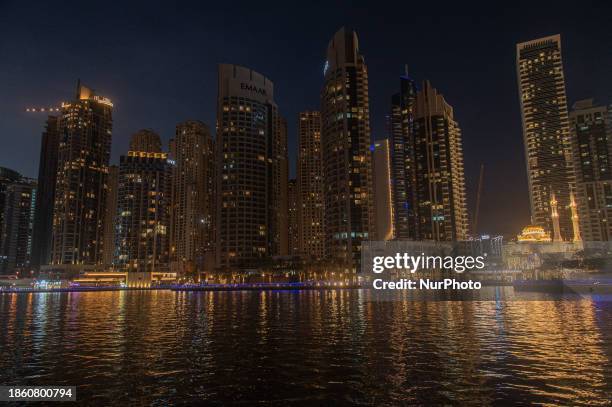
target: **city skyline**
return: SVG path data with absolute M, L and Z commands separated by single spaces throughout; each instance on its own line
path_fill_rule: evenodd
M 496 8 L 468 2 L 267 1 L 200 2 L 31 2 L 0 0 L 0 350 L 0 401 L 17 403 L 69 401 L 79 405 L 268 405 L 603 405 L 612 401 L 612 27 L 612 2 L 562 3 L 549 0 L 509 3 Z
M 460 35 L 470 37 L 472 47 L 490 46 L 487 65 L 476 68 L 466 55 L 459 55 L 458 51 L 446 50 L 452 70 L 436 68 L 428 60 L 432 54 L 424 51 L 425 41 L 405 41 L 405 47 L 389 34 L 389 43 L 380 48 L 382 36 L 372 31 L 377 17 L 370 22 L 358 8 L 344 18 L 326 18 L 324 28 L 320 30 L 306 30 L 298 44 L 305 50 L 297 76 L 287 74 L 270 63 L 274 58 L 265 56 L 265 51 L 278 42 L 273 32 L 266 35 L 271 44 L 262 43 L 259 56 L 230 40 L 222 51 L 211 45 L 202 47 L 212 51 L 205 61 L 194 60 L 166 68 L 160 84 L 143 91 L 143 80 L 136 78 L 126 82 L 132 68 L 124 66 L 126 79 L 115 75 L 116 81 L 112 81 L 112 72 L 120 72 L 111 65 L 108 74 L 88 66 L 71 68 L 67 72 L 72 74 L 69 83 L 66 75 L 57 76 L 52 65 L 49 71 L 27 83 L 15 81 L 15 68 L 9 64 L 7 78 L 13 78 L 13 83 L 6 85 L 8 99 L 0 98 L 0 110 L 7 118 L 0 126 L 0 137 L 10 137 L 11 143 L 0 154 L 2 165 L 32 177 L 36 175 L 36 152 L 23 159 L 27 151 L 38 150 L 40 129 L 47 115 L 25 113 L 26 107 L 50 105 L 69 98 L 74 81 L 78 76 L 115 102 L 112 163 L 118 163 L 118 157 L 126 151 L 130 134 L 141 128 L 152 128 L 160 134 L 165 144 L 172 135 L 174 124 L 187 119 L 200 119 L 212 127 L 215 108 L 214 87 L 211 82 L 201 88 L 209 69 L 215 71 L 218 62 L 229 61 L 256 69 L 275 82 L 277 103 L 289 126 L 289 148 L 291 175 L 295 176 L 297 144 L 297 112 L 317 108 L 324 61 L 324 45 L 343 22 L 354 21 L 370 72 L 372 139 L 386 137 L 384 122 L 389 109 L 389 96 L 396 91 L 398 76 L 402 74 L 404 63 L 418 83 L 429 78 L 454 108 L 463 132 L 469 213 L 473 211 L 475 190 L 480 162 L 486 165 L 479 229 L 493 233 L 515 234 L 529 219 L 529 208 L 523 151 L 514 58 L 514 48 L 517 43 L 560 32 L 563 44 L 568 105 L 579 99 L 594 98 L 597 104 L 608 104 L 611 84 L 602 75 L 608 63 L 605 55 L 595 56 L 587 51 L 594 48 L 593 41 L 603 46 L 608 37 L 598 35 L 593 27 L 582 27 L 582 31 L 568 24 L 567 18 L 561 18 L 553 25 L 542 26 L 530 17 L 520 27 L 510 30 L 509 17 L 501 20 L 501 27 L 508 31 L 492 43 L 475 38 L 469 31 Z M 167 88 L 168 84 L 177 81 L 175 73 L 182 72 L 199 91 L 197 99 L 180 97 L 183 93 L 180 87 Z M 517 174 L 511 185 L 501 189 L 499 180 L 508 172 Z M 495 90 L 484 92 L 482 84 L 470 79 L 477 74 Z M 392 20 L 387 33 L 410 29 Z M 474 21 L 490 28 L 492 24 L 473 14 Z M 117 30 L 109 33 L 114 38 L 126 29 L 120 23 Z M 204 69 L 202 79 L 192 73 L 193 68 Z M 107 50 L 100 66 L 106 66 L 111 52 Z M 217 26 L 215 32 L 236 36 Z M 148 67 L 150 75 L 158 74 L 156 67 Z M 163 114 L 155 114 L 159 106 L 168 111 Z M 316 89 L 308 90 L 308 83 L 315 81 Z M 588 79 L 579 73 L 588 68 Z M 130 100 L 143 102 L 137 108 Z M 134 50 L 136 56 L 143 51 L 142 47 Z M 139 38 L 140 44 L 147 44 L 147 39 Z M 295 87 L 297 83 L 306 83 L 305 87 Z M 438 23 L 448 22 L 443 15 Z M 492 129 L 496 137 L 489 137 Z M 298 35 L 289 30 L 289 36 Z M 6 52 L 16 50 L 10 46 Z M 446 32 L 454 26 L 450 23 Z

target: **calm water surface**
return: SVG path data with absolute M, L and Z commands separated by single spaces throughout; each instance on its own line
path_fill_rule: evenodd
M 138 405 L 259 403 L 312 405 L 327 404 L 399 405 L 412 404 L 518 404 L 609 405 L 612 392 L 612 302 L 599 302 L 590 298 L 519 301 L 370 301 L 370 292 L 361 290 L 313 291 L 182 293 L 155 291 L 19 294 L 0 294 L 0 383 L 20 385 L 77 385 L 77 399 L 84 404 Z

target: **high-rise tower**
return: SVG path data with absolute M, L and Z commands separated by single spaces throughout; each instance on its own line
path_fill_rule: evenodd
M 8 186 L 15 182 L 19 181 L 23 177 L 19 173 L 13 170 L 4 167 L 0 167 L 0 235 L 3 228 L 4 221 L 5 217 L 5 209 L 8 203 L 7 190 Z M 5 256 L 1 251 L 0 256 Z M 0 239 L 1 241 L 1 234 Z
M 394 224 L 394 212 L 392 195 L 391 174 L 391 163 L 389 143 L 389 139 L 384 139 L 374 142 L 372 146 L 373 164 L 373 191 L 375 214 L 375 226 L 372 233 L 372 240 L 384 241 L 393 239 L 395 237 Z
M 139 131 L 132 138 L 129 148 L 141 148 L 135 151 L 130 150 L 127 155 L 121 156 L 119 168 L 116 239 L 116 255 L 114 261 L 115 267 L 128 271 L 149 272 L 167 270 L 169 261 L 170 211 L 172 165 L 166 154 L 160 151 L 161 141 L 159 136 L 151 131 L 147 131 L 147 136 L 143 139 L 143 131 Z
M 300 255 L 307 259 L 316 261 L 322 260 L 325 256 L 324 209 L 323 158 L 321 139 L 321 117 L 319 111 L 307 111 L 299 113 L 298 130 L 297 188 L 297 213 L 298 243 Z
M 105 249 L 102 262 L 105 269 L 109 269 L 113 268 L 113 262 L 115 258 L 116 246 L 116 236 L 117 226 L 116 222 L 118 218 L 117 208 L 118 204 L 119 170 L 118 165 L 111 165 L 109 168 L 109 173 L 107 183 L 108 188 L 105 208 L 104 235 L 104 245 Z
M 46 128 L 42 135 L 39 163 L 37 198 L 35 216 L 31 262 L 33 267 L 37 268 L 42 265 L 48 265 L 51 261 L 53 218 L 53 214 L 56 184 L 59 141 L 58 120 L 57 116 L 49 116 L 46 123 Z
M 271 176 L 270 180 L 271 184 L 269 200 L 271 204 L 269 207 L 270 231 L 271 242 L 270 243 L 270 254 L 275 255 L 287 255 L 289 251 L 288 226 L 288 182 L 289 178 L 288 157 L 288 131 L 286 119 L 277 114 L 277 119 L 276 128 L 270 149 L 271 156 L 270 169 Z
M 371 166 L 368 79 L 367 67 L 363 56 L 359 50 L 357 34 L 352 30 L 341 28 L 330 41 L 327 50 L 327 59 L 324 66 L 324 84 L 321 94 L 321 120 L 324 182 L 326 247 L 327 255 L 332 261 L 346 270 L 356 271 L 360 263 L 362 241 L 369 239 L 373 223 L 372 181 Z
M 255 267 L 270 256 L 287 253 L 287 186 L 286 125 L 279 117 L 274 98 L 274 87 L 272 82 L 262 75 L 248 68 L 222 63 L 219 67 L 216 152 L 217 164 L 217 266 L 222 269 L 239 269 Z
M 213 147 L 213 142 L 208 126 L 199 121 L 190 120 L 177 125 L 175 137 L 170 141 L 170 158 L 175 164 L 172 177 L 171 242 L 170 254 L 171 258 L 171 270 L 183 275 L 192 275 L 197 272 L 211 270 L 214 266 L 214 211 L 215 183 L 214 179 L 215 165 Z
M 21 178 L 7 185 L 5 191 L 5 201 L 3 211 L 3 222 L 0 231 L 0 274 L 20 272 L 22 276 L 31 270 L 31 256 L 35 209 L 37 194 L 36 180 L 25 178 Z M 31 277 L 30 273 L 24 276 Z
M 299 244 L 298 221 L 298 188 L 296 179 L 291 179 L 288 183 L 288 247 L 289 255 L 295 256 L 300 254 Z
M 553 192 L 558 203 L 560 233 L 563 240 L 573 240 L 571 217 L 569 206 L 570 190 L 574 183 L 569 132 L 569 127 L 561 49 L 561 40 L 559 35 L 555 35 L 517 44 L 516 50 L 516 60 L 526 159 L 531 208 L 532 223 L 552 231 L 552 226 L 550 202 Z
M 58 125 L 59 133 L 58 160 L 53 222 L 53 235 L 52 264 L 57 265 L 101 265 L 103 254 L 105 208 L 107 188 L 107 182 L 112 136 L 112 101 L 99 95 L 79 82 L 75 99 L 67 103 L 63 103 Z
M 416 181 L 414 147 L 414 120 L 417 89 L 415 81 L 410 78 L 407 73 L 400 77 L 400 91 L 392 96 L 391 111 L 388 118 L 389 146 L 390 151 L 393 206 L 394 234 L 397 240 L 415 240 L 419 235 L 417 217 L 417 205 L 414 186 Z
M 573 164 L 576 183 L 575 205 L 572 204 L 570 195 L 570 206 L 573 224 L 578 223 L 580 228 L 580 237 L 585 241 L 607 241 L 612 239 L 612 107 L 595 105 L 592 99 L 576 101 L 569 114 Z
M 414 137 L 415 177 L 414 192 L 417 204 L 418 239 L 441 241 L 465 240 L 468 236 L 468 226 L 461 130 L 454 117 L 453 109 L 427 80 L 416 94 L 414 124 Z
M 155 153 L 162 152 L 162 144 L 159 135 L 150 129 L 142 129 L 133 134 L 130 140 L 129 151 L 150 152 Z

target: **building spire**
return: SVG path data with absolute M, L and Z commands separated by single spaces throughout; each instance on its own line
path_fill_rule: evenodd
M 553 193 L 552 191 L 550 203 L 551 211 L 551 216 L 553 227 L 553 242 L 563 241 L 560 233 L 559 218 L 558 209 L 557 207 L 558 203 L 555 197 L 554 191 Z
M 574 234 L 573 241 L 578 242 L 582 241 L 580 233 L 579 224 L 579 217 L 577 211 L 577 207 L 574 196 L 573 191 L 570 191 L 570 200 L 571 216 L 573 231 L 573 236 Z

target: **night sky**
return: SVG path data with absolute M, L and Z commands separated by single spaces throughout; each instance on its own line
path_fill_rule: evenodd
M 384 119 L 405 63 L 416 80 L 429 79 L 452 106 L 463 133 L 469 206 L 472 213 L 480 163 L 486 164 L 479 232 L 516 234 L 530 219 L 515 66 L 515 43 L 557 33 L 561 34 L 569 105 L 579 99 L 593 97 L 600 103 L 612 103 L 612 6 L 605 3 L 573 2 L 564 10 L 561 2 L 492 7 L 496 2 L 470 6 L 458 1 L 445 6 L 440 2 L 299 2 L 226 2 L 158 5 L 153 2 L 41 2 L 0 0 L 0 165 L 33 177 L 37 175 L 40 135 L 46 117 L 44 113 L 25 113 L 27 107 L 54 106 L 74 96 L 77 78 L 114 101 L 113 163 L 127 150 L 129 136 L 140 128 L 151 128 L 160 133 L 165 143 L 173 134 L 176 123 L 188 119 L 203 119 L 214 131 L 218 62 L 232 63 L 250 67 L 270 78 L 275 83 L 275 99 L 282 114 L 289 120 L 291 173 L 295 174 L 297 112 L 318 107 L 325 51 L 332 34 L 344 24 L 357 30 L 361 49 L 369 69 L 371 118 L 374 139 L 386 137 Z

